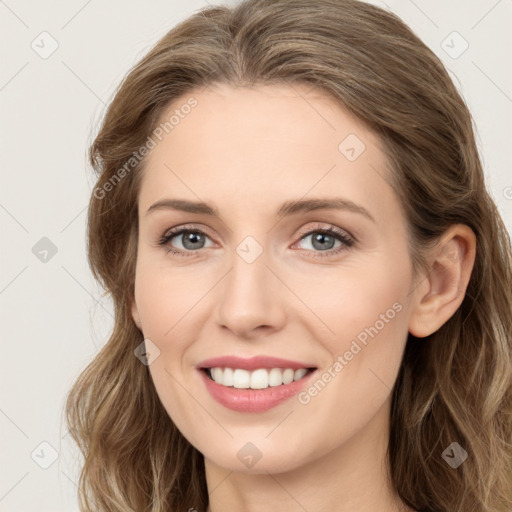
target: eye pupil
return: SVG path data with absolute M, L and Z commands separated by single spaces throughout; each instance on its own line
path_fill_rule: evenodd
M 317 233 L 317 234 L 313 236 L 313 247 L 322 249 L 328 249 L 332 248 L 335 241 L 333 237 L 325 233 Z M 317 242 L 319 245 L 318 247 L 314 246 Z M 331 245 L 328 244 L 331 243 Z
M 191 243 L 192 245 L 200 243 L 202 241 L 204 244 L 204 240 L 200 240 L 202 239 L 202 235 L 196 232 L 189 231 L 189 232 L 184 233 L 183 244 L 185 248 L 190 249 L 196 249 L 199 247 L 187 247 L 187 243 Z

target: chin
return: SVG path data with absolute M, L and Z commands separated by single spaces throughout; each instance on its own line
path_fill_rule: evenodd
M 309 454 L 294 446 L 277 445 L 267 440 L 263 442 L 259 441 L 259 435 L 254 442 L 248 441 L 231 440 L 223 446 L 219 446 L 215 451 L 211 451 L 211 446 L 202 452 L 206 461 L 230 471 L 245 474 L 278 474 L 294 470 L 308 463 L 313 457 L 315 450 Z

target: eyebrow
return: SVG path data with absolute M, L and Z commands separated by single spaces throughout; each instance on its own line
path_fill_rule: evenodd
M 363 207 L 349 200 L 342 198 L 319 198 L 315 199 L 307 199 L 291 201 L 287 201 L 280 206 L 276 213 L 278 217 L 290 216 L 299 213 L 304 213 L 324 209 L 345 210 L 362 215 L 376 224 L 374 217 Z M 213 216 L 219 216 L 218 210 L 213 206 L 204 202 L 184 200 L 182 199 L 163 199 L 156 202 L 149 207 L 145 215 L 157 210 L 175 210 L 190 213 L 201 214 Z

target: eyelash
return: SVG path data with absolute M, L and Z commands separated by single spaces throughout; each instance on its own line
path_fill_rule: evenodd
M 326 251 L 312 251 L 311 256 L 323 258 L 334 256 L 346 250 L 354 245 L 356 240 L 333 226 L 327 228 L 319 227 L 300 234 L 299 241 L 313 234 L 318 233 L 329 235 L 343 243 L 340 247 Z M 192 226 L 183 226 L 168 231 L 157 241 L 159 246 L 167 246 L 167 252 L 181 257 L 185 257 L 192 256 L 200 250 L 191 250 L 185 251 L 173 249 L 168 243 L 173 238 L 184 233 L 194 233 L 208 236 L 205 232 Z

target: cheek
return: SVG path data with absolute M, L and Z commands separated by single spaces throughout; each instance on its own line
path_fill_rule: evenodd
M 401 266 L 391 257 L 383 257 L 359 268 L 345 268 L 333 279 L 318 280 L 309 289 L 309 305 L 329 328 L 319 339 L 329 355 L 325 363 L 325 377 L 329 382 L 318 400 L 311 395 L 312 407 L 316 414 L 322 414 L 325 403 L 331 403 L 334 409 L 339 407 L 341 421 L 345 410 L 352 410 L 362 417 L 379 407 L 391 391 L 400 367 L 408 332 L 408 295 L 410 283 L 410 270 L 406 261 Z M 304 403 L 309 400 L 309 395 L 304 397 Z M 350 389 L 350 397 L 345 393 Z M 316 390 L 310 390 L 313 396 Z
M 161 354 L 149 367 L 152 381 L 159 399 L 171 420 L 185 438 L 195 447 L 203 447 L 205 436 L 202 422 L 197 420 L 205 411 L 198 404 L 194 391 L 196 384 L 188 379 L 181 371 L 173 361 L 175 359 L 179 361 L 179 355 L 175 358 L 173 352 L 167 347 Z
M 372 285 L 371 289 L 363 287 L 346 290 L 347 294 L 338 299 L 329 316 L 323 316 L 337 334 L 324 336 L 323 344 L 330 356 L 318 378 L 299 398 L 305 425 L 324 430 L 332 448 L 350 438 L 368 423 L 388 401 L 398 374 L 407 337 L 407 307 L 402 290 L 406 288 L 395 281 L 383 280 L 379 284 Z
M 150 364 L 149 369 L 157 394 L 169 415 L 180 431 L 186 435 L 190 430 L 190 418 L 195 417 L 197 405 L 186 391 L 194 387 L 189 370 L 190 362 L 185 361 L 191 338 L 191 329 L 193 325 L 194 306 L 206 292 L 198 288 L 198 279 L 179 268 L 163 267 L 161 263 L 153 261 L 144 261 L 137 269 L 135 294 L 137 305 L 142 322 L 144 337 L 154 342 L 160 351 L 159 356 Z
M 199 279 L 182 268 L 171 268 L 164 266 L 159 262 L 149 262 L 138 265 L 135 284 L 135 298 L 146 337 L 164 340 L 174 336 L 175 327 L 182 318 L 189 314 L 194 306 L 205 294 L 208 289 L 207 285 L 202 285 Z
M 306 298 L 310 311 L 303 318 L 310 318 L 325 331 L 324 342 L 328 343 L 331 354 L 340 354 L 349 349 L 352 341 L 357 339 L 362 344 L 374 338 L 387 339 L 394 344 L 400 339 L 402 334 L 407 332 L 407 317 L 405 313 L 410 283 L 409 269 L 406 263 L 402 266 L 385 258 L 373 258 L 372 262 L 358 267 L 354 265 L 341 268 L 337 271 L 316 275 L 314 280 L 295 281 L 301 284 L 295 288 L 297 294 Z

